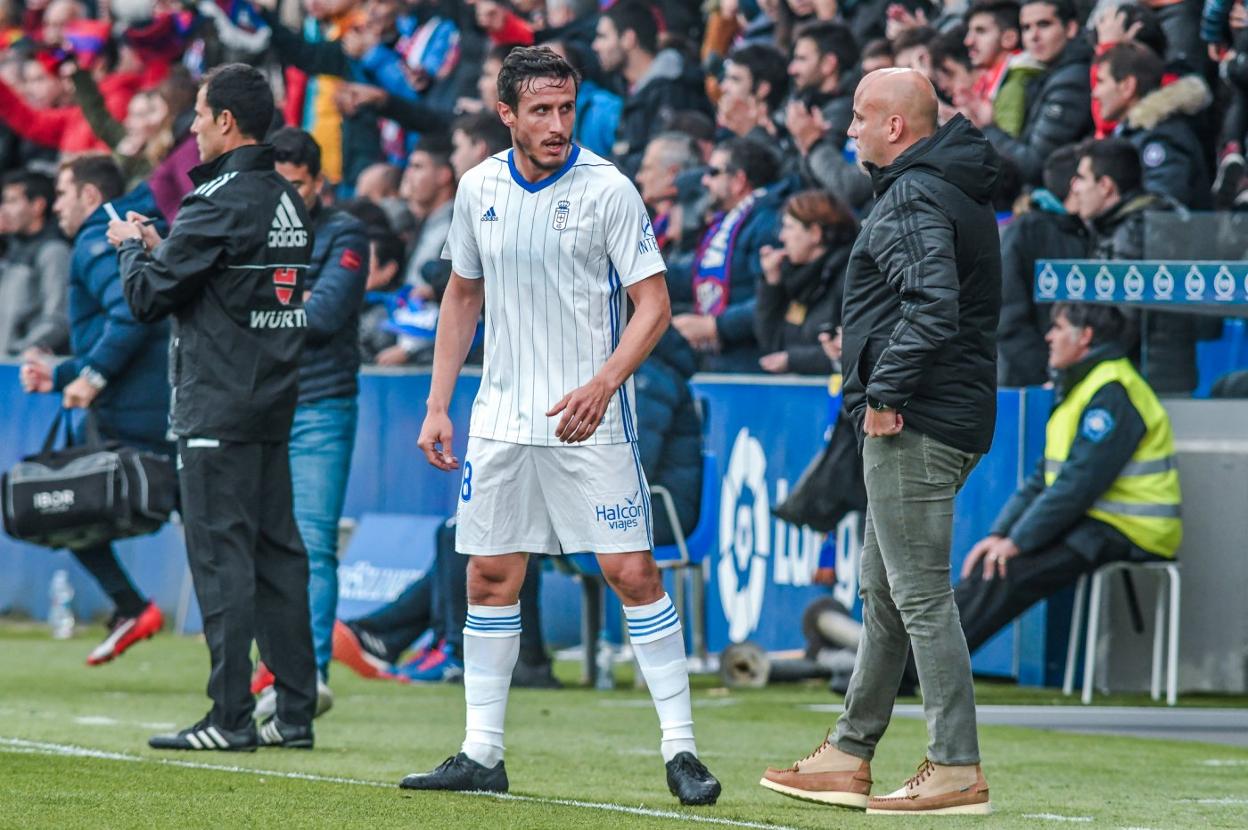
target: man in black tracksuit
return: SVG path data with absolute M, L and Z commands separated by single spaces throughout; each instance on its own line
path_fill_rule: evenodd
M 152 748 L 250 751 L 261 745 L 311 748 L 316 681 L 308 607 L 308 561 L 293 517 L 288 442 L 298 392 L 297 371 L 305 337 L 304 280 L 312 246 L 311 221 L 296 191 L 274 170 L 273 148 L 258 143 L 274 117 L 273 97 L 264 77 L 253 68 L 234 63 L 210 72 L 199 92 L 193 131 L 205 163 L 191 172 L 196 189 L 184 199 L 169 238 L 161 241 L 136 213 L 110 224 L 109 238 L 119 249 L 125 296 L 137 320 L 151 322 L 171 314 L 174 320 L 171 345 L 172 431 L 177 437 L 181 489 L 188 554 L 212 660 L 208 691 L 214 705 L 206 718 L 176 734 L 151 738 Z M 252 639 L 277 678 L 277 714 L 256 730 L 250 684 Z

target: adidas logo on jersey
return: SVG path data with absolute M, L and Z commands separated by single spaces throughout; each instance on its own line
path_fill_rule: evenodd
M 481 221 L 484 222 L 489 222 L 498 221 L 498 217 L 492 205 L 482 216 Z
M 282 193 L 279 200 L 268 237 L 268 246 L 272 248 L 280 248 L 303 247 L 308 244 L 308 235 L 288 194 Z

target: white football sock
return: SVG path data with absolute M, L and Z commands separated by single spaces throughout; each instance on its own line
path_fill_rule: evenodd
M 462 751 L 470 758 L 488 768 L 494 767 L 502 760 L 504 748 L 503 741 L 505 713 L 510 683 L 519 652 L 521 626 L 520 605 L 516 604 L 503 607 L 469 605 L 464 633 L 464 687 L 466 706 L 466 733 Z
M 662 729 L 661 753 L 666 763 L 679 753 L 686 751 L 696 755 L 687 664 L 680 620 L 668 595 L 664 594 L 661 599 L 648 605 L 624 608 L 634 655 L 652 696 Z

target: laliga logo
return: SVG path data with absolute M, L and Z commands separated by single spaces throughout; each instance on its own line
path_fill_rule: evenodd
M 1153 279 L 1153 286 L 1155 298 L 1161 300 L 1167 300 L 1172 298 L 1174 287 L 1174 280 L 1173 276 L 1166 267 L 1163 265 L 1158 267 Z
M 1144 277 L 1137 267 L 1133 265 L 1129 267 L 1128 271 L 1124 277 L 1124 286 L 1126 298 L 1130 300 L 1138 300 L 1142 298 L 1144 290 Z
M 1215 298 L 1220 301 L 1228 301 L 1233 299 L 1235 287 L 1235 281 L 1233 276 L 1226 266 L 1221 266 L 1215 275 L 1214 282 Z
M 1098 299 L 1108 299 L 1112 297 L 1115 286 L 1115 281 L 1113 276 L 1107 267 L 1103 266 L 1098 271 L 1094 280 L 1094 286 L 1096 295 Z
M 1205 289 L 1205 280 L 1204 276 L 1194 264 L 1189 270 L 1185 277 L 1184 285 L 1187 299 L 1190 301 L 1202 300 Z
M 1068 296 L 1072 299 L 1079 299 L 1083 297 L 1086 290 L 1087 284 L 1086 278 L 1078 266 L 1072 266 L 1066 278 L 1066 285 Z
M 743 427 L 735 439 L 722 485 L 719 524 L 720 558 L 718 569 L 718 584 L 723 612 L 729 624 L 729 639 L 734 642 L 744 641 L 757 626 L 760 618 L 767 579 L 767 565 L 770 552 L 770 508 L 766 482 L 766 458 L 761 443 Z
M 1051 263 L 1046 263 L 1038 278 L 1037 283 L 1041 297 L 1046 298 L 1055 298 L 1058 287 L 1058 277 Z

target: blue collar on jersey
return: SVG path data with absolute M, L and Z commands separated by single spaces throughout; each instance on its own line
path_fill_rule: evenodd
M 507 161 L 511 175 L 516 184 L 531 193 L 537 192 L 555 183 L 573 166 L 577 159 L 581 148 L 577 144 L 572 144 L 572 148 L 566 161 L 555 173 L 535 183 L 527 181 L 514 163 L 514 149 L 508 152 Z

